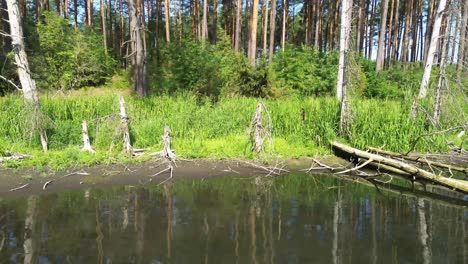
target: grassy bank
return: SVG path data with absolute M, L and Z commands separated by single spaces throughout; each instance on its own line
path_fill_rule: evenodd
M 96 96 L 60 96 L 42 95 L 41 102 L 51 150 L 46 154 L 41 153 L 39 139 L 35 134 L 31 135 L 31 123 L 28 119 L 28 110 L 24 107 L 21 97 L 13 95 L 0 98 L 0 154 L 6 155 L 10 152 L 32 153 L 33 158 L 22 163 L 28 166 L 49 166 L 55 168 L 63 168 L 78 164 L 89 165 L 114 161 L 125 162 L 130 160 L 121 155 L 121 138 L 118 132 L 119 117 L 118 98 L 113 93 Z M 425 113 L 420 113 L 416 119 L 409 119 L 410 102 L 370 99 L 352 100 L 353 117 L 349 135 L 345 139 L 338 136 L 339 106 L 335 98 L 328 97 L 302 99 L 292 98 L 277 100 L 263 100 L 273 123 L 273 144 L 271 152 L 283 159 L 329 153 L 329 141 L 337 138 L 360 148 L 370 145 L 396 151 L 407 151 L 412 141 L 420 135 L 430 132 L 432 128 L 426 125 Z M 172 131 L 173 147 L 180 156 L 186 158 L 215 158 L 220 159 L 243 158 L 255 158 L 250 151 L 251 145 L 248 133 L 250 122 L 258 100 L 254 98 L 222 98 L 216 103 L 188 95 L 172 97 L 161 96 L 142 99 L 126 95 L 127 111 L 130 117 L 131 134 L 133 147 L 157 151 L 162 148 L 161 139 L 164 126 L 169 126 Z M 441 135 L 423 139 L 415 147 L 420 151 L 445 151 L 446 145 Z M 79 152 L 82 144 L 81 125 L 82 120 L 87 120 L 91 142 L 97 151 L 96 155 Z M 19 166 L 17 162 L 9 162 L 7 166 Z

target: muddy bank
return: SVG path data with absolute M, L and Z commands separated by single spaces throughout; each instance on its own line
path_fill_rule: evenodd
M 164 165 L 160 166 L 160 163 L 156 161 L 149 161 L 140 164 L 116 165 L 100 165 L 89 167 L 78 167 L 59 172 L 51 171 L 39 171 L 35 169 L 12 169 L 0 168 L 0 197 L 16 197 L 34 194 L 44 194 L 71 189 L 79 189 L 110 186 L 117 185 L 156 185 L 166 180 L 171 176 L 168 170 L 156 176 L 151 176 L 165 169 Z M 242 176 L 247 177 L 251 176 L 266 175 L 265 171 L 259 168 L 256 168 L 243 161 L 227 161 L 202 159 L 200 160 L 188 160 L 178 161 L 173 173 L 173 181 L 192 179 L 204 179 L 213 177 L 228 176 Z M 285 161 L 286 168 L 291 171 L 297 171 L 309 167 L 312 161 L 309 158 L 297 159 Z M 334 157 L 327 158 L 330 162 L 339 163 L 344 161 Z

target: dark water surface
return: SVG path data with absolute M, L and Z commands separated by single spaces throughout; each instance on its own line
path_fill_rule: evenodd
M 184 181 L 165 186 L 130 187 L 126 186 L 98 189 L 76 190 L 30 197 L 0 199 L 0 263 L 468 263 L 468 210 L 466 206 L 454 205 L 430 199 L 378 193 L 374 188 L 351 183 L 343 183 L 334 178 L 321 176 L 290 175 L 278 178 L 258 178 L 226 177 L 206 180 Z

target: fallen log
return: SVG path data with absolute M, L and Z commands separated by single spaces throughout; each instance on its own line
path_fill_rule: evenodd
M 463 193 L 468 194 L 468 181 L 454 179 L 436 175 L 412 165 L 391 158 L 387 158 L 382 156 L 357 149 L 351 147 L 341 143 L 334 141 L 331 143 L 334 148 L 353 156 L 365 159 L 372 159 L 374 162 L 383 164 L 388 166 L 393 167 L 410 174 L 416 179 L 418 177 L 425 180 L 459 191 Z
M 458 171 L 466 173 L 468 173 L 468 166 L 467 168 L 441 163 L 442 162 L 431 161 L 419 156 L 410 156 L 399 153 L 389 151 L 371 147 L 367 147 L 368 150 L 372 152 L 377 154 L 381 154 L 389 156 L 393 158 L 398 158 L 402 159 L 416 162 L 424 164 L 431 166 L 448 169 L 449 170 Z

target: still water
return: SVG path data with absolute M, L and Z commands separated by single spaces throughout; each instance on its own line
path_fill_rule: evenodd
M 334 178 L 321 176 L 290 175 L 277 178 L 258 178 L 226 177 L 207 180 L 182 181 L 164 186 L 122 186 L 100 189 L 87 189 L 18 198 L 0 198 L 0 263 L 468 263 L 468 207 L 425 198 L 409 197 L 378 192 L 373 188 L 357 184 L 341 182 Z

